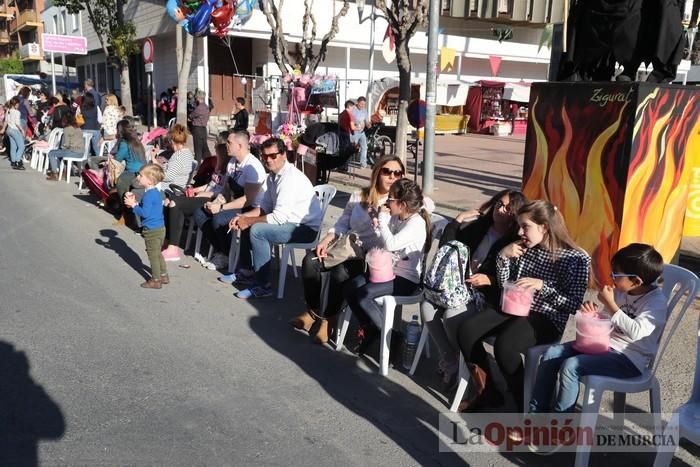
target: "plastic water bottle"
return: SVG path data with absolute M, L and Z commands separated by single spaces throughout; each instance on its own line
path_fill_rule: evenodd
M 408 370 L 411 368 L 422 330 L 418 320 L 418 316 L 413 314 L 412 321 L 407 325 L 403 349 L 403 359 L 402 364 L 404 369 Z

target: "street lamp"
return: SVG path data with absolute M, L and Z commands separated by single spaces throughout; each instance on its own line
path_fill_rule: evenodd
M 365 0 L 356 0 L 356 4 L 360 21 L 360 24 L 362 21 L 363 12 L 365 5 Z

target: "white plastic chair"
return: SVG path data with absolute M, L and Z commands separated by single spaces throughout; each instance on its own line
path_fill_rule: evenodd
M 318 244 L 321 232 L 321 226 L 319 226 L 316 239 L 308 243 L 290 243 L 281 245 L 280 264 L 280 269 L 279 274 L 277 299 L 283 299 L 286 276 L 287 265 L 290 255 L 293 268 L 294 278 L 298 277 L 296 262 L 294 254 L 294 249 L 301 249 L 306 250 L 315 248 Z M 322 220 L 324 219 L 328 207 L 335 196 L 337 191 L 335 187 L 328 184 L 314 186 L 314 190 L 321 203 L 322 213 Z
M 58 178 L 60 181 L 65 165 L 66 175 L 66 182 L 69 183 L 72 163 L 74 162 L 78 163 L 82 162 L 87 161 L 90 153 L 90 142 L 92 138 L 92 134 L 83 134 L 84 144 L 84 151 L 83 156 L 79 158 L 71 157 L 65 157 L 61 159 L 59 167 L 59 174 Z M 79 176 L 79 184 L 78 189 L 81 190 L 82 188 L 82 176 Z
M 659 382 L 655 375 L 666 349 L 683 317 L 698 291 L 698 279 L 696 275 L 686 269 L 673 265 L 664 265 L 662 290 L 668 299 L 668 313 L 669 319 L 682 296 L 688 293 L 688 298 L 680 310 L 669 331 L 662 333 L 663 342 L 649 368 L 638 377 L 622 379 L 599 376 L 588 376 L 583 378 L 581 382 L 585 385 L 581 419 L 581 426 L 595 429 L 602 396 L 606 390 L 614 392 L 614 410 L 616 426 L 621 426 L 624 421 L 624 414 L 626 394 L 648 391 L 650 399 L 650 408 L 654 418 L 656 435 L 661 435 L 661 399 Z M 590 454 L 590 446 L 582 445 L 577 451 L 575 467 L 587 467 Z
M 104 139 L 103 144 L 100 145 L 98 157 L 105 157 L 105 153 L 109 154 L 115 145 L 117 141 L 118 140 L 114 139 L 112 140 L 105 140 Z
M 48 165 L 48 151 L 59 148 L 61 139 L 63 134 L 63 129 L 59 128 L 53 128 L 50 133 L 46 145 L 37 146 L 35 145 L 32 149 L 32 153 L 30 162 L 30 166 L 46 174 L 46 172 Z
M 677 443 L 682 438 L 686 439 L 692 442 L 696 445 L 700 446 L 700 323 L 699 321 L 697 353 L 694 382 L 690 398 L 687 402 L 675 410 L 664 433 L 664 439 L 677 433 Z M 654 463 L 654 467 L 669 467 L 675 452 L 663 446 L 664 451 L 658 452 Z M 690 296 L 687 300 L 691 301 Z
M 410 296 L 393 296 L 389 295 L 376 298 L 375 302 L 382 307 L 382 316 L 377 316 L 369 315 L 373 322 L 380 330 L 380 362 L 379 373 L 385 377 L 388 373 L 389 365 L 391 333 L 394 325 L 394 318 L 396 307 L 404 305 L 419 304 L 423 299 L 422 283 L 421 288 L 414 294 Z M 351 310 L 346 305 L 339 316 L 336 343 L 336 350 L 341 350 L 348 328 L 351 315 Z M 440 228 L 432 229 L 432 235 L 431 242 L 436 240 L 441 235 L 444 225 Z M 416 350 L 416 354 L 423 351 L 424 347 L 419 345 Z M 424 273 L 427 261 L 427 257 L 423 262 L 422 267 Z M 417 363 L 416 356 L 411 369 L 414 370 Z M 425 344 L 425 338 L 422 331 L 421 338 Z

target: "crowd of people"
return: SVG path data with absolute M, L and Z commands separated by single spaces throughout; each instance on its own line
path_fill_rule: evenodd
M 501 190 L 477 210 L 460 213 L 444 230 L 438 246 L 459 242 L 469 249 L 467 281 L 471 298 L 457 308 L 448 308 L 425 299 L 420 306 L 422 318 L 439 350 L 438 369 L 447 392 L 456 386 L 460 354 L 471 370 L 472 388 L 460 407 L 463 411 L 503 408 L 504 396 L 496 387 L 484 344 L 486 337 L 495 337 L 494 358 L 518 409 L 568 411 L 575 405 L 580 378 L 589 374 L 634 376 L 640 374 L 654 357 L 666 318 L 666 301 L 657 284 L 663 268 L 661 256 L 649 245 L 633 244 L 620 249 L 612 259 L 614 289 L 601 286 L 598 298 L 603 308 L 583 301 L 590 282 L 590 256 L 572 240 L 559 209 L 545 200 L 530 200 L 518 190 Z M 251 153 L 250 136 L 244 127 L 220 133 L 213 156 L 197 157 L 200 106 L 209 109 L 199 93 L 192 115 L 194 151 L 187 147 L 188 129 L 177 123 L 170 128 L 163 147 L 146 148 L 133 125 L 123 118 L 112 95 L 105 96 L 105 110 L 89 82 L 74 113 L 62 98 L 41 96 L 42 117 L 51 116 L 64 130 L 62 148 L 49 154 L 51 172 L 48 179 L 54 180 L 58 159 L 83 152 L 83 135 L 88 132 L 95 156 L 105 140 L 114 140 L 113 148 L 105 157 L 88 160 L 90 170 L 101 171 L 106 189 L 111 189 L 124 214 L 132 214 L 145 242 L 152 275 L 141 287 L 159 290 L 170 283 L 166 263 L 182 260 L 186 221 L 195 224 L 214 253 L 210 260 L 196 252 L 203 265 L 222 272 L 218 280 L 236 285 L 238 299 L 252 300 L 272 296 L 271 246 L 315 240 L 322 226 L 323 211 L 310 180 L 291 162 L 284 141 L 273 137 L 262 143 L 259 158 Z M 333 335 L 340 310 L 347 306 L 360 324 L 356 350 L 365 354 L 380 333 L 370 316 L 382 314 L 374 299 L 386 295 L 413 295 L 420 291 L 432 241 L 430 207 L 419 186 L 408 178 L 402 159 L 389 155 L 375 162 L 367 187 L 352 193 L 338 220 L 303 259 L 302 269 L 305 309 L 289 323 L 296 328 L 307 331 L 318 344 L 326 344 Z M 567 343 L 551 347 L 544 356 L 531 401 L 524 401 L 522 355 L 534 345 L 559 343 L 570 315 L 577 313 L 609 313 L 614 326 L 608 353 L 589 356 Z M 8 101 L 3 128 L 11 143 L 10 157 L 14 168 L 21 160 L 22 143 L 32 120 L 22 92 Z M 516 316 L 503 312 L 500 299 L 508 281 L 535 294 L 528 316 Z M 393 258 L 389 280 L 374 281 L 366 272 L 366 257 L 377 249 L 390 253 Z M 356 252 L 335 263 L 331 251 L 352 233 Z M 237 270 L 229 270 L 228 256 L 233 236 L 240 236 L 240 259 Z M 321 273 L 331 273 L 327 299 L 322 300 Z M 550 406 L 558 374 L 559 384 L 554 405 Z

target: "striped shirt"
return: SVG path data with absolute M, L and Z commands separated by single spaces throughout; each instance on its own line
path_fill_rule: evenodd
M 194 158 L 192 151 L 188 148 L 184 148 L 175 152 L 174 152 L 165 166 L 165 174 L 163 182 L 166 186 L 170 184 L 175 184 L 184 187 L 187 185 L 192 171 L 192 165 Z
M 591 259 L 588 254 L 583 251 L 574 249 L 561 249 L 556 252 L 556 260 L 552 253 L 544 248 L 538 246 L 526 250 L 523 255 L 518 258 L 507 258 L 499 255 L 497 259 L 497 272 L 499 286 L 503 287 L 504 282 L 528 277 L 542 280 L 544 284 L 541 290 L 535 293 L 531 311 L 541 313 L 551 320 L 557 329 L 563 333 L 570 314 L 574 314 L 581 306 L 588 284 L 588 276 Z

